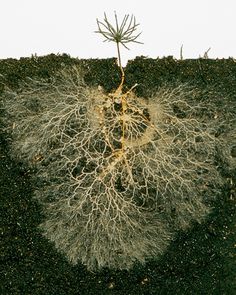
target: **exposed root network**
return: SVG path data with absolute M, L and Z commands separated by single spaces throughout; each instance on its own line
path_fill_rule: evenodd
M 219 193 L 220 177 L 215 166 L 215 146 L 219 144 L 214 135 L 214 126 L 206 124 L 200 115 L 204 105 L 193 103 L 194 99 L 187 98 L 201 95 L 197 90 L 181 84 L 177 88 L 163 87 L 148 99 L 137 97 L 132 90 L 124 94 L 120 91 L 109 94 L 94 88 L 90 88 L 84 84 L 80 70 L 75 68 L 61 72 L 50 82 L 32 80 L 23 87 L 19 93 L 9 91 L 6 95 L 6 109 L 9 114 L 9 129 L 12 129 L 14 140 L 12 146 L 14 153 L 37 167 L 37 175 L 44 185 L 36 193 L 38 199 L 44 206 L 46 217 L 45 221 L 41 226 L 45 236 L 55 243 L 56 247 L 65 254 L 72 263 L 83 262 L 90 270 L 106 266 L 119 269 L 130 268 L 135 261 L 144 263 L 146 259 L 157 256 L 164 251 L 177 230 L 185 229 L 194 221 L 200 222 L 208 213 L 210 209 L 209 202 Z

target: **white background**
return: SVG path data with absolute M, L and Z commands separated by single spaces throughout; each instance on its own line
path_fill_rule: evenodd
M 33 54 L 42 55 L 53 53 L 58 54 L 67 53 L 73 57 L 84 58 L 106 58 L 116 56 L 115 43 L 102 42 L 103 37 L 93 32 L 97 29 L 96 18 L 103 21 L 103 15 L 105 11 L 109 19 L 114 21 L 114 11 L 116 11 L 120 21 L 125 14 L 134 14 L 138 23 L 140 23 L 139 30 L 143 32 L 140 38 L 144 45 L 130 44 L 130 51 L 122 49 L 123 65 L 129 59 L 142 55 L 154 58 L 172 55 L 176 58 L 180 58 L 180 49 L 183 44 L 183 58 L 197 58 L 202 55 L 211 47 L 207 55 L 211 58 L 221 58 L 236 57 L 236 0 L 114 0 L 37 0 L 0 0 L 0 59 L 25 57 Z

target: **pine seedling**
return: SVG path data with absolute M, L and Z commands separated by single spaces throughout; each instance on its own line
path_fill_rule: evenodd
M 121 82 L 118 88 L 115 93 L 119 95 L 122 91 L 122 87 L 124 82 L 125 76 L 124 71 L 122 67 L 120 49 L 120 44 L 124 47 L 129 50 L 127 44 L 132 43 L 136 43 L 143 44 L 142 42 L 138 41 L 137 42 L 138 37 L 142 34 L 136 32 L 137 28 L 140 24 L 136 23 L 136 19 L 133 15 L 129 16 L 130 15 L 125 15 L 120 26 L 119 23 L 118 18 L 116 12 L 115 13 L 115 26 L 110 23 L 107 18 L 106 13 L 104 13 L 104 21 L 102 22 L 97 19 L 98 31 L 94 31 L 100 34 L 105 38 L 104 42 L 108 41 L 109 42 L 114 42 L 116 43 L 118 58 L 118 65 L 121 71 L 122 76 L 121 77 Z

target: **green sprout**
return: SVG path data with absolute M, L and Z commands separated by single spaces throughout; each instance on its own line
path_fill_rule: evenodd
M 125 48 L 129 50 L 127 46 L 128 43 L 133 43 L 131 42 L 142 44 L 144 43 L 137 41 L 138 38 L 141 34 L 141 32 L 136 34 L 137 27 L 140 25 L 136 23 L 136 20 L 134 16 L 125 15 L 121 23 L 121 25 L 119 25 L 118 18 L 116 12 L 115 13 L 115 26 L 114 26 L 109 22 L 107 18 L 106 13 L 104 13 L 104 22 L 102 22 L 97 19 L 98 31 L 94 31 L 100 34 L 105 38 L 104 42 L 108 41 L 109 42 L 115 42 L 117 47 L 118 57 L 118 64 L 120 68 L 122 75 L 122 80 L 120 85 L 118 89 L 121 89 L 122 86 L 124 81 L 124 72 L 121 63 L 120 47 L 119 44 L 123 45 Z

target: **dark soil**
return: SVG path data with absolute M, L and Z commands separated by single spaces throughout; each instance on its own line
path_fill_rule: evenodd
M 10 140 L 5 133 L 0 136 L 0 193 L 1 227 L 0 258 L 1 262 L 0 279 L 0 295 L 7 295 L 104 295 L 108 294 L 121 295 L 138 295 L 187 294 L 232 295 L 236 294 L 236 209 L 235 170 L 223 166 L 219 168 L 224 176 L 225 181 L 220 198 L 215 202 L 215 209 L 204 224 L 195 224 L 192 229 L 184 233 L 180 233 L 164 255 L 156 261 L 150 261 L 144 266 L 136 265 L 132 271 L 114 271 L 107 269 L 97 273 L 88 272 L 83 265 L 71 266 L 64 256 L 56 252 L 54 245 L 42 237 L 37 226 L 43 218 L 39 205 L 33 198 L 33 194 L 35 187 L 34 172 L 12 157 L 9 151 Z M 192 81 L 202 87 L 206 84 L 220 92 L 224 96 L 228 92 L 228 100 L 221 106 L 221 111 L 224 116 L 228 112 L 232 116 L 232 110 L 236 100 L 236 63 L 231 60 L 214 61 L 198 60 L 201 64 L 200 69 L 197 61 L 176 61 L 170 58 L 159 60 L 150 60 L 139 58 L 127 65 L 127 85 L 133 85 L 133 82 L 142 81 L 138 91 L 145 94 L 147 88 L 151 89 L 165 81 L 176 79 L 187 81 Z M 0 61 L 0 73 L 6 77 L 0 81 L 0 92 L 6 82 L 10 86 L 17 87 L 18 82 L 26 76 L 32 74 L 44 76 L 50 76 L 54 70 L 61 67 L 61 63 L 74 63 L 73 59 L 67 56 L 52 56 L 28 59 Z M 104 87 L 108 89 L 114 87 L 119 80 L 114 65 L 114 60 L 96 61 L 89 61 L 90 65 L 87 77 L 87 82 L 93 84 L 99 84 L 111 76 L 110 85 L 107 81 Z M 98 76 L 91 74 L 97 72 L 96 68 L 100 69 Z M 35 65 L 37 73 L 33 71 Z

